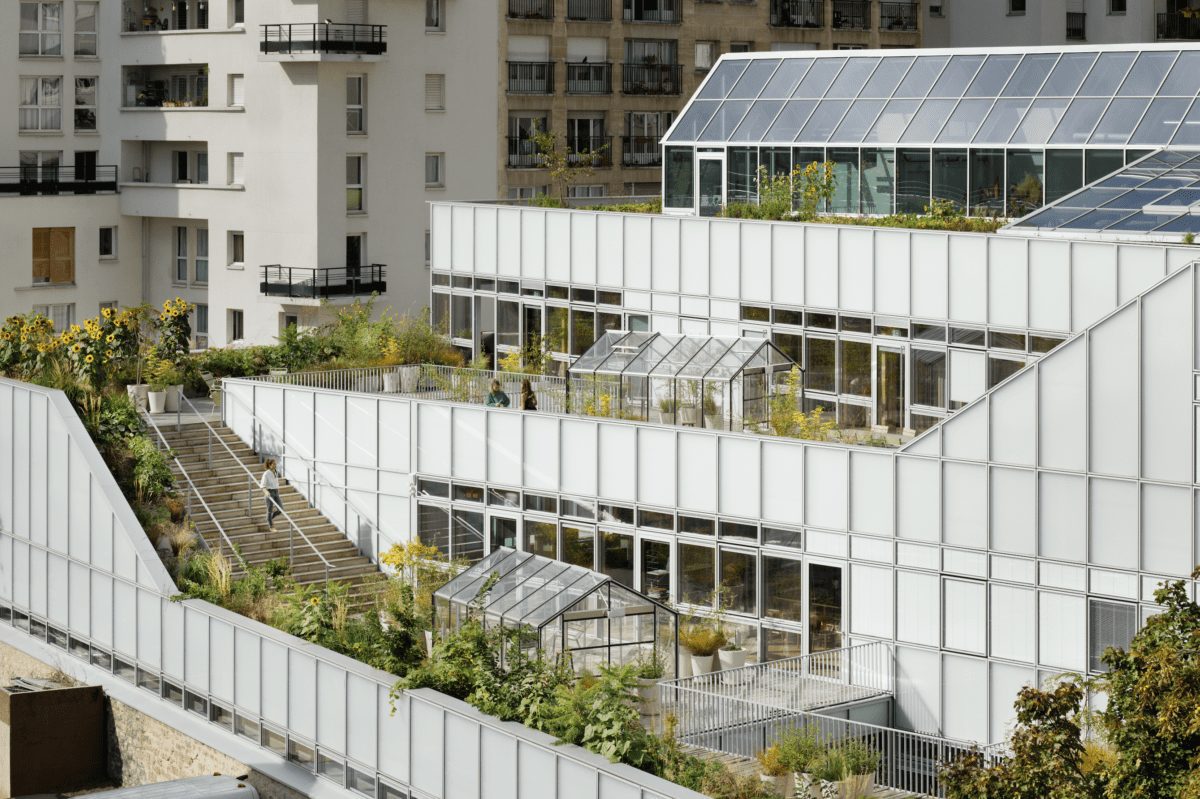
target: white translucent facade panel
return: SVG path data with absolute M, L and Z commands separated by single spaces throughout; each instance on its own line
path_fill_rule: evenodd
M 1041 472 L 1038 476 L 1039 486 L 1038 507 L 1039 553 L 1042 557 L 1083 563 L 1087 556 L 1087 481 L 1082 475 L 1048 472 Z
M 679 505 L 681 509 L 712 513 L 717 511 L 717 493 L 716 489 L 718 438 L 710 435 L 681 433 L 678 438 L 679 457 L 680 463 L 688 464 L 687 475 L 681 474 L 678 483 Z
M 988 460 L 988 408 L 986 403 L 978 403 L 962 409 L 955 417 L 955 425 L 946 427 L 942 432 L 942 453 L 945 457 L 981 461 Z M 963 362 L 956 350 L 951 352 L 952 364 Z M 962 353 L 963 356 L 974 356 L 978 353 Z
M 452 415 L 451 440 L 452 473 L 455 478 L 480 481 L 486 479 L 487 465 L 486 447 L 487 443 L 487 414 L 482 411 L 459 408 L 455 408 Z
M 1006 740 L 1014 725 L 1016 717 L 1014 702 L 1018 693 L 1023 687 L 1037 685 L 1036 673 L 1034 669 L 1007 663 L 993 661 L 990 665 L 990 689 L 991 703 L 990 712 L 991 718 L 989 740 L 995 742 Z
M 478 796 L 481 779 L 480 748 L 480 739 L 478 726 L 463 718 L 448 714 L 445 720 L 445 737 L 454 744 L 445 749 L 444 780 L 445 796 L 461 796 L 465 799 L 471 799 Z
M 526 415 L 523 419 L 523 475 L 524 485 L 534 489 L 555 490 L 559 482 L 558 422 L 555 418 Z
M 1119 568 L 1134 568 L 1138 561 L 1139 498 L 1138 484 L 1134 482 L 1093 478 L 1090 482 L 1089 525 L 1089 563 Z
M 1146 571 L 1179 577 L 1185 577 L 1190 574 L 1192 564 L 1197 562 L 1196 553 L 1193 549 L 1193 492 L 1190 488 L 1152 484 L 1142 484 L 1141 524 L 1141 568 Z
M 488 426 L 487 465 L 489 481 L 503 485 L 512 485 L 516 483 L 521 472 L 523 451 L 522 418 L 521 414 L 489 414 Z
M 444 776 L 445 714 L 435 707 L 419 702 L 409 704 L 412 724 L 422 731 L 421 735 L 414 737 L 411 743 L 411 764 L 410 779 L 412 786 L 433 796 L 443 796 Z
M 418 404 L 417 409 L 417 436 L 419 442 L 442 442 L 442 446 L 418 446 L 417 451 L 418 455 L 417 466 L 420 472 L 428 474 L 446 475 L 450 474 L 451 452 L 445 444 L 450 440 L 450 415 L 451 411 L 449 407 L 430 404 Z
M 1192 482 L 1192 458 L 1186 447 L 1170 445 L 1192 422 L 1192 356 L 1180 342 L 1179 330 L 1194 329 L 1193 270 L 1187 270 L 1146 294 L 1141 301 L 1142 318 L 1141 335 L 1141 370 L 1140 374 L 1141 400 L 1139 417 L 1142 423 L 1142 476 L 1147 479 L 1180 482 Z
M 480 739 L 481 762 L 480 769 L 489 777 L 481 783 L 481 799 L 517 799 L 516 786 L 516 742 L 512 739 L 502 735 L 491 729 L 483 728 Z
M 950 387 L 949 398 L 952 403 L 968 403 L 979 397 L 986 387 L 986 357 L 985 353 L 956 349 L 951 349 L 950 354 Z
M 876 455 L 860 452 L 852 452 L 850 456 L 850 481 L 849 492 L 851 503 L 850 530 L 879 535 L 891 535 L 893 531 L 893 516 L 894 512 L 893 489 L 894 459 L 885 455 Z
M 1138 384 L 1136 366 L 1138 358 L 1138 307 L 1122 309 L 1089 333 L 1090 341 L 1088 371 L 1090 383 L 1089 402 L 1089 454 L 1092 472 L 1133 477 L 1138 473 L 1139 425 L 1129 423 L 1129 409 L 1138 407 Z
M 636 450 L 637 430 L 631 426 L 604 425 L 600 432 L 600 495 L 620 501 L 632 502 L 637 500 L 637 476 L 631 462 Z
M 1083 671 L 1086 667 L 1086 632 L 1087 628 L 1086 609 L 1086 599 L 1082 596 L 1040 591 L 1038 598 L 1038 626 L 1039 644 L 1038 661 L 1042 666 Z
M 560 462 L 570 463 L 572 467 L 562 470 L 562 490 L 573 494 L 593 495 L 597 494 L 597 472 L 598 468 L 597 425 L 587 422 L 563 421 L 559 445 L 560 451 Z
M 945 578 L 943 582 L 943 646 L 948 649 L 983 655 L 987 653 L 987 597 L 985 582 Z
M 895 595 L 892 569 L 853 564 L 850 568 L 850 633 L 886 639 L 893 638 L 893 599 Z
M 719 441 L 719 508 L 721 513 L 748 518 L 759 517 L 761 509 L 760 445 L 758 441 L 726 437 Z M 692 480 L 707 481 L 710 475 L 680 461 L 680 480 Z
M 1086 406 L 1086 338 L 1077 338 L 1061 346 L 1055 353 L 1056 357 L 1038 365 L 1039 389 L 1039 406 L 1038 421 L 1039 461 L 1041 466 L 1083 472 L 1086 449 L 1086 415 L 1083 411 Z
M 677 466 L 673 432 L 671 430 L 646 428 L 638 430 L 636 455 L 637 459 L 636 467 L 638 478 L 638 502 L 664 507 L 671 507 L 675 505 L 676 495 L 675 491 Z M 693 476 L 702 479 L 700 475 Z
M 896 457 L 897 476 L 896 489 L 898 537 L 912 540 L 936 542 L 940 540 L 940 461 L 931 459 L 906 457 Z
M 847 521 L 847 451 L 835 448 L 807 447 L 806 452 L 806 462 L 804 472 L 805 524 L 844 531 Z
M 941 729 L 941 657 L 936 649 L 924 649 L 899 645 L 895 649 L 895 696 L 896 724 L 903 728 L 937 734 Z
M 794 522 L 798 517 L 802 503 L 798 501 L 797 486 L 803 486 L 804 464 L 806 449 L 769 441 L 762 444 L 762 473 L 763 477 L 762 498 L 764 519 L 785 523 Z
M 987 548 L 987 468 L 982 465 L 945 461 L 943 465 L 943 542 L 949 545 L 979 548 Z
M 994 467 L 990 470 L 991 550 L 1032 556 L 1037 554 L 1037 524 L 1036 473 L 1031 470 Z
M 990 637 L 990 653 L 992 657 L 1031 663 L 1036 662 L 1036 592 L 1031 589 L 992 583 L 989 619 Z
M 896 575 L 896 639 L 900 641 L 934 647 L 940 645 L 940 613 L 941 603 L 940 580 L 937 574 L 897 570 Z
M 983 741 L 988 735 L 988 718 L 989 698 L 987 692 L 979 689 L 988 684 L 988 661 L 983 658 L 946 654 L 942 658 L 943 723 L 942 732 L 945 736 L 962 740 Z

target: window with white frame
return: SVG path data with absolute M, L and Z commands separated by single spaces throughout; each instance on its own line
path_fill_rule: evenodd
M 230 0 L 228 17 L 230 21 L 231 25 L 243 25 L 245 21 L 244 8 L 244 0 Z
M 348 213 L 362 213 L 365 209 L 365 155 L 356 154 L 346 156 L 346 207 Z
M 730 42 L 730 53 L 738 53 L 751 52 L 753 49 L 753 43 L 745 41 Z
M 238 186 L 244 185 L 245 180 L 244 171 L 244 153 L 228 153 L 228 184 Z
M 61 304 L 33 305 L 32 314 L 43 316 L 51 321 L 56 331 L 63 332 L 72 326 L 75 322 L 75 303 Z
M 21 180 L 26 182 L 51 181 L 57 180 L 63 155 L 61 151 L 20 151 L 19 158 Z
M 62 2 L 21 2 L 19 12 L 19 55 L 24 56 L 62 56 L 63 6 Z
M 24 131 L 60 131 L 62 127 L 62 77 L 39 77 L 21 77 L 20 82 L 21 92 L 19 114 L 19 130 Z
M 188 243 L 189 239 L 187 226 L 175 226 L 174 282 L 178 284 L 187 284 L 189 275 L 188 256 Z
M 1089 604 L 1089 672 L 1100 673 L 1108 671 L 1102 660 L 1103 653 L 1110 648 L 1128 649 L 1138 628 L 1137 607 L 1132 604 L 1092 599 Z
M 445 74 L 425 74 L 425 111 L 444 111 L 446 107 L 445 90 Z
M 99 302 L 98 307 L 101 313 L 107 309 L 116 310 L 120 307 L 118 301 L 103 301 Z
M 425 187 L 430 188 L 444 187 L 444 181 L 445 153 L 425 153 Z
M 531 199 L 539 195 L 545 195 L 547 192 L 547 186 L 514 186 L 507 189 L 507 198 L 516 200 Z
M 606 187 L 601 184 L 594 184 L 592 185 L 573 185 L 568 188 L 568 197 L 573 198 L 596 198 L 606 196 Z
M 244 75 L 240 74 L 229 74 L 228 99 L 228 105 L 231 107 L 245 107 L 245 80 Z
M 240 309 L 229 309 L 228 326 L 230 341 L 236 341 L 245 339 L 244 320 L 244 312 Z
M 349 75 L 346 80 L 346 129 L 349 134 L 360 134 L 366 132 L 365 119 L 365 103 L 366 77 L 362 75 Z
M 209 305 L 198 303 L 195 306 L 194 342 L 197 349 L 205 349 L 208 345 L 209 321 Z
M 710 69 L 716 56 L 717 48 L 717 43 L 712 41 L 697 41 L 695 44 L 695 68 L 698 70 L 705 70 Z
M 97 24 L 98 2 L 85 2 L 81 0 L 76 0 L 75 5 L 74 36 L 74 54 L 78 57 L 93 57 L 98 55 Z
M 195 274 L 195 282 L 205 284 L 208 282 L 209 253 L 209 232 L 207 228 L 198 228 L 196 231 L 196 241 L 195 264 L 194 272 Z
M 98 78 L 93 76 L 75 78 L 74 127 L 75 131 L 95 131 L 97 127 L 97 92 Z
M 199 184 L 208 184 L 208 152 L 197 152 L 195 155 L 195 182 Z
M 105 226 L 99 228 L 99 234 L 98 255 L 100 259 L 115 259 L 117 256 L 117 227 L 113 226 Z
M 445 31 L 443 0 L 425 0 L 425 25 L 426 31 L 439 32 Z
M 243 266 L 245 261 L 244 244 L 244 233 L 239 231 L 229 231 L 227 246 L 228 254 L 228 262 L 230 266 Z

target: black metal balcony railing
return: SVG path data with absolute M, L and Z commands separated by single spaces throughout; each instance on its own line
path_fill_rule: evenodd
M 627 136 L 622 136 L 622 165 L 626 167 L 657 167 L 662 165 L 662 157 L 659 138 L 648 136 Z
M 508 0 L 508 17 L 515 19 L 542 19 L 547 20 L 553 18 L 553 0 Z
M 681 19 L 681 0 L 622 0 L 623 6 L 623 19 L 627 22 L 680 23 Z
M 1195 16 L 1185 16 L 1180 13 L 1157 13 L 1156 18 L 1156 37 L 1161 40 L 1195 40 L 1200 39 L 1200 13 Z
M 513 93 L 532 94 L 550 94 L 554 92 L 554 62 L 545 62 L 508 61 L 508 91 Z
M 919 10 L 917 3 L 909 2 L 880 2 L 880 31 L 916 31 Z
M 869 0 L 832 0 L 832 25 L 833 29 L 856 30 L 870 30 L 870 5 Z
M 88 194 L 116 192 L 118 168 L 114 166 L 97 166 L 93 168 L 78 169 L 65 166 L 18 166 L 14 167 L 0 167 L 0 195 L 29 195 Z
M 1068 40 L 1086 40 L 1086 13 L 1082 12 L 1066 12 L 1066 23 L 1065 38 Z
M 774 26 L 786 27 L 821 28 L 824 24 L 824 0 L 771 0 L 770 15 L 770 24 Z
M 507 162 L 509 167 L 518 168 L 535 168 L 543 165 L 543 160 L 533 139 L 527 136 L 509 136 L 507 140 L 508 144 L 508 157 Z
M 589 63 L 585 62 L 573 63 L 568 62 L 567 67 L 567 83 L 566 90 L 568 94 L 608 94 L 612 93 L 611 76 L 611 63 Z
M 386 292 L 385 265 L 372 264 L 356 267 L 320 268 L 299 268 L 271 265 L 261 267 L 260 293 L 268 296 L 311 299 L 318 299 L 334 297 L 367 295 Z
M 567 158 L 568 164 L 576 166 L 607 167 L 612 166 L 612 136 L 575 136 L 567 135 Z
M 347 23 L 299 23 L 295 24 L 263 24 L 260 51 L 265 54 L 289 54 L 312 53 L 373 55 L 381 55 L 387 52 L 386 25 L 374 25 Z
M 622 92 L 626 94 L 657 95 L 680 95 L 682 71 L 681 64 L 627 64 L 622 65 Z
M 573 21 L 612 21 L 612 0 L 567 0 L 567 19 Z

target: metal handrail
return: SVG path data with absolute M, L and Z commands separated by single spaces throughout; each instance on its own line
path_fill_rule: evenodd
M 209 435 L 209 461 L 211 466 L 211 442 L 214 437 L 247 475 L 247 516 L 253 517 L 253 493 L 258 484 L 252 473 L 217 432 L 193 403 L 180 392 L 176 421 L 176 432 L 180 430 L 182 406 L 186 404 L 205 427 Z M 294 564 L 295 537 L 297 533 L 322 563 L 325 571 L 325 583 L 329 582 L 331 569 L 335 569 L 280 504 L 276 508 L 289 525 L 289 565 Z M 264 510 L 266 502 L 270 502 L 270 498 L 264 498 Z
M 186 469 L 166 440 L 160 428 L 150 415 L 139 406 L 138 413 L 143 419 L 155 432 L 158 439 L 159 449 L 163 450 L 171 457 L 188 487 L 189 491 L 186 502 L 186 512 L 189 518 L 192 514 L 191 501 L 193 493 L 198 502 L 225 542 L 233 556 L 244 569 L 248 569 L 248 565 L 238 549 L 230 538 L 188 474 Z M 206 550 L 212 551 L 203 535 L 196 532 L 202 547 Z M 211 465 L 211 440 L 210 438 L 208 460 Z

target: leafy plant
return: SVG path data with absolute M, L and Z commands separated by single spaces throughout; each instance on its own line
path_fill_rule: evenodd
M 634 663 L 634 672 L 636 677 L 642 679 L 660 679 L 664 677 L 666 672 L 666 666 L 665 659 L 658 648 L 654 646 L 651 650 L 642 653 Z
M 800 773 L 809 772 L 813 765 L 822 757 L 825 748 L 816 731 L 809 727 L 788 729 L 777 741 L 780 761 L 789 771 Z
M 787 775 L 791 770 L 783 761 L 779 744 L 774 744 L 760 751 L 755 755 L 762 771 L 765 775 L 774 777 Z
M 705 621 L 694 621 L 687 624 L 681 624 L 677 642 L 696 655 L 701 657 L 714 655 L 725 643 L 726 637 L 723 631 L 716 625 Z
M 847 774 L 852 775 L 862 775 L 873 774 L 878 767 L 880 760 L 880 754 L 860 740 L 851 740 L 842 744 L 839 749 Z
M 530 135 L 536 149 L 539 165 L 547 170 L 547 176 L 554 191 L 554 197 L 560 205 L 564 205 L 570 188 L 578 181 L 593 176 L 595 167 L 603 163 L 609 145 L 605 144 L 594 150 L 570 152 L 560 145 L 558 135 L 550 131 L 543 130 L 536 123 Z
M 154 350 L 155 356 L 172 364 L 179 365 L 188 357 L 191 335 L 190 314 L 193 307 L 181 298 L 177 297 L 164 302 L 162 309 L 154 320 L 153 325 L 158 335 Z
M 134 462 L 132 473 L 133 481 L 138 501 L 153 501 L 169 493 L 173 487 L 173 478 L 165 455 L 145 436 L 137 435 L 127 439 L 126 447 Z
M 843 780 L 851 773 L 842 750 L 837 748 L 827 750 L 809 766 L 810 772 L 819 780 L 830 782 L 837 782 Z
M 778 436 L 815 440 L 829 440 L 837 431 L 837 426 L 835 421 L 824 416 L 823 408 L 819 406 L 808 412 L 799 409 L 801 390 L 801 372 L 798 366 L 794 365 L 788 374 L 781 389 L 777 390 L 771 397 L 769 402 L 770 414 L 768 424 L 771 433 Z

